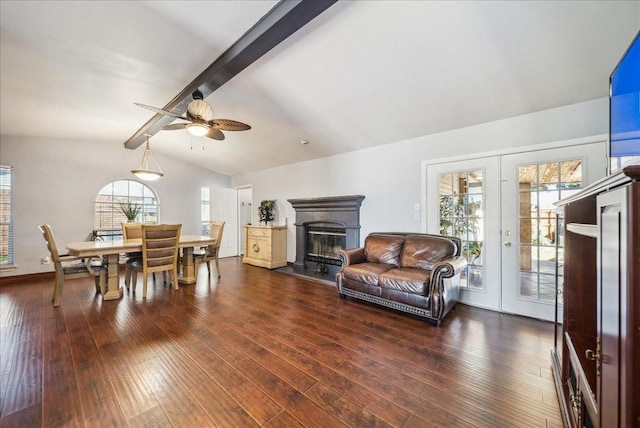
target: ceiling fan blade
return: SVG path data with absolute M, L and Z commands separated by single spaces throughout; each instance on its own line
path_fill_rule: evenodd
M 185 128 L 187 124 L 185 123 L 176 123 L 174 124 L 170 124 L 163 127 L 162 130 L 176 130 L 183 129 Z
M 224 134 L 219 130 L 215 128 L 211 127 L 205 136 L 212 139 L 219 140 L 224 140 L 225 138 Z
M 218 129 L 226 131 L 242 131 L 252 129 L 249 125 L 237 121 L 225 119 L 215 119 L 210 122 L 212 127 Z
M 155 107 L 142 104 L 138 103 L 133 103 L 138 106 L 154 112 L 157 113 L 172 117 L 181 119 L 188 120 L 187 118 L 178 114 L 168 111 Z

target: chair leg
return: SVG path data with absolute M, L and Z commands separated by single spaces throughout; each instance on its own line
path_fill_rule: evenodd
M 127 290 L 127 292 L 130 288 L 131 279 L 132 273 L 132 266 L 129 264 L 131 263 L 127 263 L 125 267 L 125 286 Z
M 218 257 L 216 257 L 215 260 L 216 267 L 216 271 L 218 275 L 218 278 L 222 277 L 221 276 L 220 272 L 219 263 Z
M 172 275 L 173 289 L 175 290 L 179 290 L 178 281 L 177 269 L 173 269 L 172 271 Z
M 53 304 L 54 307 L 58 307 L 61 303 L 61 298 L 63 293 L 64 283 L 64 275 L 62 272 L 56 271 L 56 277 L 54 289 Z
M 56 297 L 58 289 L 58 280 L 57 273 L 56 273 L 54 281 L 54 287 L 52 295 L 52 302 L 55 302 Z
M 146 298 L 147 290 L 148 274 L 147 276 L 143 270 L 143 298 Z
M 102 268 L 94 275 L 94 279 L 96 290 L 96 295 L 99 294 L 105 295 L 104 294 L 104 290 L 102 290 L 101 285 Z
M 133 291 L 133 293 L 135 293 L 137 285 L 137 283 L 138 273 L 134 270 L 132 268 L 131 277 L 131 287 Z

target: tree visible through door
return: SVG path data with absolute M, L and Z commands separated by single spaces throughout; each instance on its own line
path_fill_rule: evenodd
M 439 220 L 440 234 L 459 237 L 463 241 L 462 255 L 467 258 L 468 265 L 461 277 L 461 286 L 476 289 L 483 289 L 483 267 L 482 254 L 484 225 L 483 210 L 483 175 L 482 170 L 476 170 L 442 174 L 439 175 Z

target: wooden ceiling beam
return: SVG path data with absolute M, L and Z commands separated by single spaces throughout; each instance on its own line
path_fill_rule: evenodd
M 260 20 L 198 76 L 181 91 L 177 96 L 164 106 L 163 110 L 173 111 L 179 114 L 184 113 L 192 99 L 192 93 L 198 88 L 206 98 L 232 78 L 295 32 L 301 28 L 334 4 L 338 0 L 282 0 L 277 4 Z M 144 134 L 154 135 L 176 119 L 157 113 L 124 143 L 125 148 L 135 149 L 146 142 Z

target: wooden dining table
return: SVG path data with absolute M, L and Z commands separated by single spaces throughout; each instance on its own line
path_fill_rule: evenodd
M 109 241 L 86 241 L 67 244 L 68 253 L 73 256 L 84 258 L 102 257 L 107 263 L 107 273 L 106 278 L 100 281 L 106 281 L 106 284 L 99 284 L 102 291 L 103 300 L 115 300 L 122 297 L 123 291 L 120 285 L 118 263 L 120 254 L 142 252 L 142 239 L 121 239 Z M 180 235 L 179 247 L 183 249 L 182 265 L 182 271 L 179 275 L 178 282 L 184 284 L 192 284 L 196 282 L 197 275 L 193 253 L 194 247 L 203 247 L 216 244 L 215 238 L 197 235 Z

